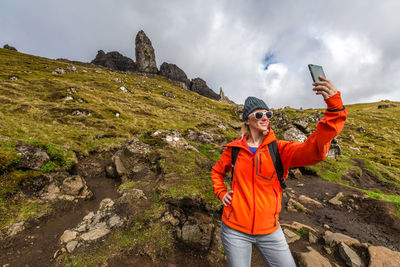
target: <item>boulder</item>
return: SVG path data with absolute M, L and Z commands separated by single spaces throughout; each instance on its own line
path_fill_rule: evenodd
M 283 133 L 283 136 L 284 140 L 288 141 L 292 141 L 303 142 L 307 140 L 307 136 L 302 132 L 298 129 L 293 127 L 291 127 Z
M 220 96 L 213 91 L 213 90 L 209 88 L 204 80 L 200 78 L 194 78 L 196 79 L 192 79 L 191 83 L 190 90 L 197 93 L 201 95 L 212 99 L 219 100 L 220 98 Z
M 68 253 L 72 253 L 74 251 L 78 244 L 78 241 L 75 240 L 70 242 L 66 245 L 66 248 L 68 252 Z
M 123 56 L 123 55 L 116 51 L 114 51 L 106 53 L 102 50 L 99 50 L 95 58 L 91 63 L 109 68 L 116 70 L 123 71 L 130 71 L 132 72 L 137 71 L 137 67 L 135 62 L 131 59 L 127 57 Z
M 5 49 L 16 51 L 18 50 L 14 47 L 7 44 L 6 44 L 2 47 Z
M 400 252 L 394 251 L 382 246 L 369 246 L 368 249 L 370 260 L 369 267 L 399 267 L 400 265 Z
M 17 154 L 21 157 L 17 165 L 17 168 L 24 169 L 40 170 L 43 164 L 44 164 L 50 160 L 49 156 L 44 149 L 30 145 L 29 145 L 24 144 L 16 146 L 16 148 Z
M 290 212 L 306 212 L 307 210 L 304 206 L 292 198 L 290 198 L 287 204 L 287 210 Z
M 322 267 L 330 267 L 332 266 L 327 258 L 323 257 L 319 252 L 312 248 L 313 247 L 308 246 L 307 249 L 310 251 L 301 253 L 296 253 L 298 259 L 298 263 L 300 267 L 317 267 L 315 266 Z
M 198 214 L 198 216 L 190 216 L 186 222 L 182 226 L 182 228 L 178 228 L 177 235 L 178 239 L 179 239 L 185 244 L 193 248 L 202 249 L 200 250 L 207 251 L 211 245 L 212 237 L 214 232 L 215 226 L 212 222 L 212 218 L 206 215 L 202 214 Z
M 341 148 L 336 139 L 334 138 L 332 141 L 329 149 L 326 156 L 327 157 L 335 159 L 341 154 Z
M 110 231 L 109 229 L 101 228 L 97 229 L 95 229 L 81 235 L 80 238 L 85 241 L 93 241 L 98 239 L 108 234 Z
M 150 40 L 146 35 L 143 30 L 142 30 L 137 33 L 135 40 L 135 48 L 136 62 L 138 71 L 148 73 L 156 74 L 158 73 L 155 56 L 154 49 Z
M 308 127 L 308 123 L 306 119 L 299 119 L 293 122 L 293 123 L 298 129 L 304 133 L 309 133 L 310 131 L 310 129 Z
M 76 238 L 78 233 L 75 231 L 67 230 L 66 229 L 60 238 L 60 242 L 63 244 L 64 243 L 68 243 Z
M 190 81 L 187 77 L 184 71 L 177 66 L 177 65 L 164 62 L 160 67 L 159 75 L 163 76 L 174 81 L 179 81 L 185 84 L 185 89 L 189 89 L 190 87 Z
M 302 173 L 299 168 L 294 168 L 296 169 L 290 169 L 289 173 L 290 177 L 298 179 L 302 178 Z
M 57 68 L 51 73 L 54 74 L 58 74 L 59 75 L 66 74 L 65 70 L 61 68 Z
M 347 245 L 360 244 L 360 242 L 356 239 L 346 235 L 339 233 L 334 233 L 330 231 L 325 231 L 323 238 L 326 244 L 332 247 L 340 243 L 341 242 L 345 243 Z
M 347 266 L 354 267 L 363 267 L 365 266 L 362 260 L 358 255 L 357 253 L 353 251 L 350 247 L 345 244 L 346 243 L 341 242 L 338 246 L 339 253 L 343 260 L 345 260 Z
M 151 151 L 151 147 L 141 141 L 137 138 L 133 138 L 123 144 L 121 148 L 112 156 L 112 160 L 114 164 L 116 172 L 120 176 L 129 176 L 127 177 L 138 175 L 147 175 L 150 170 L 148 166 L 143 163 L 146 154 Z

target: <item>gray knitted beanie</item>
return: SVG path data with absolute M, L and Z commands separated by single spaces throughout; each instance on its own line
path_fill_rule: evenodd
M 252 112 L 257 109 L 264 109 L 269 110 L 268 106 L 266 105 L 264 101 L 258 98 L 250 96 L 245 101 L 242 117 L 242 120 L 245 121 Z

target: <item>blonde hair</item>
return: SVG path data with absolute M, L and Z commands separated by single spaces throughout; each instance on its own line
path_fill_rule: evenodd
M 241 136 L 240 140 L 243 140 L 244 137 L 247 136 L 251 138 L 251 134 L 250 127 L 251 126 L 247 125 L 244 121 L 241 126 L 240 133 L 240 138 Z M 269 133 L 269 129 L 265 131 L 264 130 L 263 134 L 266 135 Z

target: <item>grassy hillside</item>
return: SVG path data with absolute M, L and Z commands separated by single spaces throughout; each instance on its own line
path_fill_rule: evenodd
M 76 163 L 78 155 L 87 155 L 92 151 L 102 152 L 118 147 L 125 141 L 137 137 L 148 144 L 164 146 L 151 138 L 150 134 L 159 129 L 177 130 L 184 134 L 190 129 L 195 131 L 213 129 L 228 141 L 238 136 L 236 128 L 240 123 L 234 111 L 235 106 L 208 99 L 190 91 L 182 89 L 172 82 L 160 76 L 113 71 L 88 64 L 75 64 L 33 56 L 0 48 L 0 231 L 18 221 L 48 212 L 52 208 L 47 204 L 20 194 L 21 181 L 59 169 L 68 169 Z M 354 186 L 346 177 L 354 173 L 374 175 L 384 182 L 396 186 L 392 190 L 364 189 L 370 196 L 394 202 L 400 207 L 400 198 L 397 192 L 400 184 L 400 103 L 378 103 L 348 105 L 349 116 L 344 129 L 338 139 L 342 152 L 338 159 L 328 159 L 307 169 L 326 179 Z M 218 210 L 221 206 L 212 193 L 210 174 L 210 167 L 219 156 L 221 146 L 214 144 L 207 145 L 191 142 L 200 152 L 167 147 L 161 153 L 161 166 L 165 175 L 172 174 L 179 178 L 176 183 L 160 191 L 155 200 L 164 197 L 182 198 L 195 196 L 201 199 L 212 210 Z M 24 171 L 14 169 L 19 160 L 15 147 L 20 141 L 45 148 L 52 160 L 37 171 Z M 129 233 L 114 233 L 111 238 L 117 240 L 116 249 L 120 249 L 120 242 L 128 244 L 131 237 L 140 240 L 148 238 L 133 228 Z M 324 110 L 311 109 L 302 111 L 290 109 L 281 110 L 292 120 L 307 117 Z M 168 229 L 161 228 L 156 231 L 153 227 L 148 233 L 159 237 L 159 241 L 168 236 Z M 164 207 L 160 203 L 156 203 L 145 215 L 150 217 Z M 66 70 L 66 74 L 52 74 L 58 67 Z M 377 109 L 381 104 L 393 104 L 390 108 Z M 77 71 L 69 71 L 67 66 L 75 66 Z M 274 129 L 279 137 L 282 130 Z M 309 126 L 314 131 L 316 122 Z M 221 129 L 220 124 L 226 126 L 225 130 Z M 121 91 L 122 85 L 128 92 Z M 133 227 L 142 227 L 139 223 Z

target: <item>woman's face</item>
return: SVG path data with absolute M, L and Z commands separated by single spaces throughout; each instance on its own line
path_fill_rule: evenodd
M 269 120 L 265 114 L 260 120 L 257 120 L 253 114 L 258 111 L 266 112 L 268 110 L 264 109 L 257 109 L 252 112 L 252 113 L 248 118 L 246 122 L 247 126 L 248 124 L 250 128 L 257 131 L 263 132 L 269 129 Z

